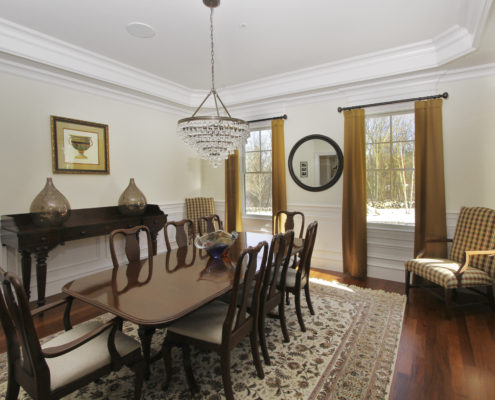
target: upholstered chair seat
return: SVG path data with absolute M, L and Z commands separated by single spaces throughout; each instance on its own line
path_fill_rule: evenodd
M 110 328 L 89 342 L 70 352 L 54 358 L 47 358 L 46 362 L 50 371 L 50 389 L 53 391 L 77 380 L 84 376 L 88 375 L 109 364 L 111 360 L 107 345 Z M 61 346 L 81 337 L 102 325 L 94 320 L 77 326 L 72 329 L 61 334 L 42 345 L 42 349 L 46 349 L 52 347 Z M 140 351 L 140 346 L 139 342 L 117 330 L 115 334 L 115 347 L 121 357 L 125 357 L 134 351 Z
M 456 272 L 461 268 L 462 264 L 448 259 L 419 258 L 407 261 L 406 266 L 407 270 L 443 287 L 448 289 L 452 289 L 460 287 L 485 286 L 493 284 L 493 280 L 490 275 L 486 272 L 477 268 L 471 267 L 467 267 L 462 274 L 457 277 Z
M 222 334 L 223 326 L 230 305 L 220 301 L 214 301 L 207 305 L 180 319 L 168 327 L 168 332 L 171 332 L 203 341 L 216 344 L 221 344 L 222 340 Z M 233 323 L 235 325 L 235 317 Z
M 425 286 L 414 281 L 410 282 L 412 276 L 416 275 L 443 288 L 446 305 L 451 305 L 453 294 L 456 289 L 469 288 L 480 294 L 480 288 L 485 288 L 491 308 L 495 309 L 495 304 L 493 293 L 493 284 L 495 280 L 495 210 L 483 207 L 461 207 L 455 233 L 453 239 L 442 238 L 425 240 L 423 251 L 419 252 L 415 259 L 410 260 L 405 263 L 406 296 L 410 294 L 408 289 Z M 446 258 L 430 258 L 428 252 L 430 251 L 429 244 L 452 242 L 450 253 Z
M 286 279 L 286 287 L 289 288 L 295 288 L 296 284 L 297 269 L 289 269 L 287 270 Z M 301 277 L 301 286 L 305 286 L 307 283 L 307 275 L 305 275 Z

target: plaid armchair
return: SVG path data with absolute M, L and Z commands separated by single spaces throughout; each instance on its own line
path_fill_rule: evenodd
M 478 288 L 485 288 L 491 308 L 495 310 L 495 304 L 493 294 L 493 285 L 495 278 L 495 210 L 481 207 L 462 207 L 459 216 L 453 241 L 445 238 L 445 241 L 451 241 L 452 245 L 448 259 L 437 259 L 424 257 L 426 246 L 430 243 L 439 241 L 426 241 L 424 250 L 419 253 L 415 259 L 405 262 L 406 294 L 408 296 L 410 288 L 417 287 L 410 284 L 411 275 L 417 275 L 444 288 L 445 303 L 450 306 L 454 290 L 458 288 L 470 288 L 478 292 Z
M 186 210 L 186 218 L 193 221 L 194 227 L 195 232 L 200 232 L 198 225 L 198 219 L 201 217 L 207 216 L 215 214 L 214 198 L 210 197 L 198 197 L 194 198 L 185 198 Z M 206 223 L 203 223 L 202 231 L 206 231 Z

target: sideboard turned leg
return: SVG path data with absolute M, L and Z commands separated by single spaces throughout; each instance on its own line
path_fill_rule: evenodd
M 27 251 L 21 251 L 21 260 L 22 274 L 22 278 L 24 289 L 26 293 L 28 300 L 30 299 L 30 295 L 31 293 L 30 289 L 31 277 L 31 253 Z
M 38 298 L 37 303 L 39 307 L 45 304 L 46 279 L 47 271 L 47 265 L 46 261 L 48 256 L 48 251 L 42 251 L 37 253 L 36 254 L 36 273 L 38 294 Z

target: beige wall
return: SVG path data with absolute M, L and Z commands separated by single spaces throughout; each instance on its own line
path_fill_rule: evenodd
M 119 197 L 129 182 L 129 178 L 134 177 L 138 186 L 146 196 L 149 203 L 160 204 L 182 202 L 185 197 L 201 193 L 201 163 L 176 135 L 176 116 L 163 112 L 114 100 L 108 98 L 8 74 L 0 73 L 0 183 L 1 187 L 0 214 L 28 212 L 31 201 L 43 187 L 46 177 L 52 176 L 56 187 L 66 196 L 74 209 L 79 208 L 116 205 Z M 110 175 L 96 175 L 52 174 L 50 115 L 54 115 L 107 124 L 109 128 Z

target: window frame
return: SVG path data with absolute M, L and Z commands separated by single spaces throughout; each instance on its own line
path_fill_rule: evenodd
M 273 216 L 269 215 L 263 215 L 257 214 L 247 213 L 246 208 L 246 185 L 245 187 L 246 179 L 245 181 L 246 173 L 246 145 L 243 145 L 239 152 L 240 158 L 240 176 L 241 192 L 242 214 L 242 218 L 253 219 L 262 219 L 271 220 Z M 271 125 L 266 125 L 266 122 L 260 125 L 256 124 L 249 127 L 250 132 L 257 131 L 270 130 L 270 142 L 272 139 L 272 129 Z M 271 154 L 273 155 L 272 142 L 271 141 L 270 149 Z M 270 171 L 273 180 L 273 170 Z
M 403 222 L 385 222 L 369 221 L 367 220 L 367 226 L 373 230 L 391 230 L 405 232 L 414 232 L 415 226 L 415 222 L 411 223 Z M 390 109 L 384 108 L 376 112 L 365 115 L 365 119 L 368 118 L 391 117 L 395 115 L 402 115 L 409 114 L 414 117 L 414 108 L 400 109 Z M 392 141 L 393 132 L 391 130 L 390 142 L 379 142 L 382 143 L 390 143 L 392 152 L 393 143 L 408 142 L 412 142 L 410 141 Z M 402 168 L 390 168 L 383 171 L 397 171 L 405 169 Z M 368 145 L 367 137 L 365 128 L 365 146 Z M 404 170 L 410 171 L 415 171 L 415 167 L 413 168 Z M 415 149 L 415 135 L 412 141 Z M 366 166 L 366 180 L 367 178 L 368 169 Z M 365 166 L 367 163 L 367 159 L 365 155 Z

